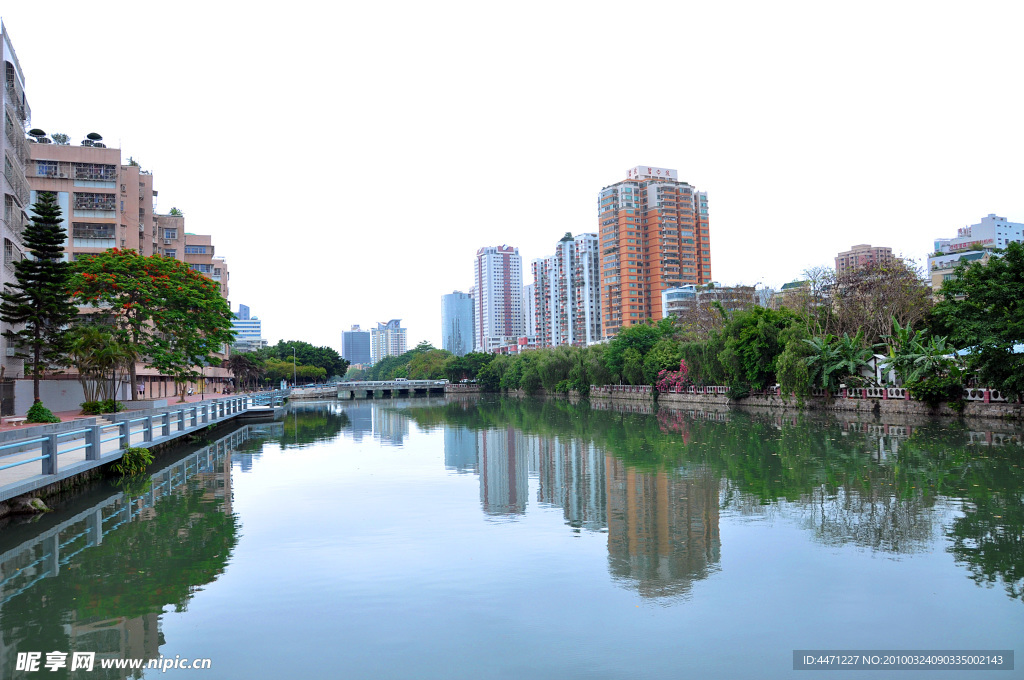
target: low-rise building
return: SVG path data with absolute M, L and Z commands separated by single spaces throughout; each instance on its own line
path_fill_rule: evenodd
M 1024 243 L 1024 224 L 1009 222 L 1005 217 L 989 214 L 977 224 L 958 229 L 957 237 L 946 239 L 936 239 L 934 243 L 935 250 L 928 259 L 928 270 L 933 293 L 937 293 L 945 281 L 954 278 L 956 268 L 961 264 L 975 261 L 986 264 L 991 257 L 998 257 L 998 252 L 1012 242 Z

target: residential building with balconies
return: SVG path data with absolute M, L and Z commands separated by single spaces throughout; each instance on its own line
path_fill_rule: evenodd
M 837 274 L 842 274 L 858 268 L 868 267 L 895 260 L 892 249 L 888 247 L 874 247 L 868 244 L 854 245 L 850 250 L 839 253 L 835 259 L 835 266 Z
M 525 334 L 525 319 L 522 297 L 523 286 L 521 257 L 517 247 L 502 245 L 494 247 L 484 247 L 477 250 L 474 266 L 474 288 L 471 292 L 474 300 L 474 350 L 483 351 L 509 337 L 517 338 Z
M 378 322 L 377 328 L 370 330 L 370 348 L 371 362 L 375 364 L 387 356 L 398 356 L 407 352 L 407 329 L 401 327 L 401 319 L 393 319 L 385 323 Z
M 601 265 L 601 317 L 604 338 L 613 337 L 621 327 L 643 323 L 648 319 L 661 320 L 665 315 L 662 305 L 662 291 L 684 285 L 701 285 L 711 281 L 709 215 L 707 194 L 678 179 L 677 170 L 645 166 L 628 169 L 626 179 L 600 190 L 598 200 L 598 222 Z
M 5 135 L 0 136 L 0 147 L 3 157 L 3 177 L 0 181 L 3 190 L 4 208 L 2 228 L 4 248 L 4 266 L 0 268 L 0 291 L 7 285 L 15 282 L 14 263 L 23 257 L 24 249 L 22 234 L 29 217 L 30 192 L 26 175 L 28 156 L 26 129 L 31 125 L 31 112 L 25 93 L 25 78 L 5 26 L 0 21 L 0 41 L 2 45 L 5 75 L 3 102 Z M 0 363 L 6 376 L 15 376 L 23 370 L 23 361 L 13 356 L 14 352 L 6 338 L 0 338 Z M 5 323 L 1 330 L 10 330 Z
M 557 244 L 555 254 L 548 258 L 536 259 L 532 263 L 536 342 L 539 347 L 552 347 L 562 345 L 586 346 L 602 339 L 598 235 L 594 233 L 573 236 L 568 232 Z

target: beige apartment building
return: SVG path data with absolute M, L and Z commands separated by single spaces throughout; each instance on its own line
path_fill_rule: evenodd
M 835 259 L 835 266 L 837 274 L 842 274 L 851 270 L 892 261 L 895 259 L 891 247 L 874 247 L 868 244 L 854 245 L 849 251 L 840 252 Z
M 86 138 L 81 144 L 67 145 L 54 144 L 48 137 L 37 135 L 28 139 L 26 174 L 29 192 L 29 205 L 35 202 L 38 192 L 51 192 L 57 195 L 68 237 L 65 248 L 69 260 L 115 248 L 132 249 L 146 256 L 158 254 L 181 261 L 219 283 L 223 297 L 228 299 L 228 275 L 225 260 L 215 257 L 211 236 L 186 234 L 183 215 L 158 214 L 153 175 L 134 163 L 121 164 L 121 149 L 105 147 L 101 141 Z M 173 394 L 173 382 L 140 364 L 137 369 L 147 397 L 161 397 Z M 211 383 L 208 392 L 226 382 L 230 376 L 226 369 L 208 367 L 203 371 Z M 19 365 L 16 370 L 19 375 L 23 369 Z

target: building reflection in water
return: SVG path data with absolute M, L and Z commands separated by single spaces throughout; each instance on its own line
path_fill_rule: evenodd
M 722 483 L 720 477 L 706 470 L 696 469 L 683 472 L 639 471 L 611 456 L 606 459 L 607 487 L 609 568 L 613 575 L 647 597 L 679 596 L 688 592 L 693 581 L 704 578 L 717 569 L 720 560 L 721 544 L 719 529 L 719 500 Z
M 464 427 L 449 426 L 444 428 L 444 457 L 446 469 L 460 473 L 478 473 L 477 434 L 468 428 Z
M 536 438 L 539 455 L 537 500 L 542 504 L 563 509 L 565 520 L 572 527 L 600 531 L 607 527 L 605 456 L 595 445 L 576 439 L 564 437 Z
M 445 467 L 460 473 L 479 472 L 481 508 L 487 516 L 514 518 L 526 512 L 531 476 L 537 485 L 536 501 L 540 506 L 561 508 L 566 524 L 575 529 L 607 533 L 610 572 L 616 580 L 647 598 L 677 597 L 688 592 L 692 583 L 715 571 L 720 560 L 719 504 L 722 480 L 705 468 L 682 471 L 647 471 L 635 468 L 601 451 L 595 444 L 571 437 L 526 435 L 512 427 L 472 431 L 465 427 L 445 426 Z
M 490 429 L 477 432 L 480 474 L 480 499 L 484 513 L 491 516 L 523 514 L 526 509 L 528 494 L 528 447 L 523 436 L 515 429 L 508 427 L 501 429 Z

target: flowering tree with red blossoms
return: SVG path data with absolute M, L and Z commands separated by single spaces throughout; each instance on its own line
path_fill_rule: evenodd
M 658 392 L 663 393 L 671 392 L 676 393 L 681 392 L 694 383 L 688 377 L 688 368 L 684 360 L 680 360 L 680 371 L 671 371 L 663 370 L 659 371 L 655 385 Z
M 178 260 L 157 255 L 145 257 L 131 249 L 114 249 L 74 261 L 71 289 L 75 303 L 90 307 L 84 311 L 109 321 L 138 359 L 145 360 L 146 365 L 172 375 L 178 384 L 197 374 L 196 368 L 207 363 L 211 354 L 220 351 L 221 346 L 232 341 L 232 315 L 227 302 L 220 294 L 220 285 Z M 132 386 L 137 383 L 135 361 L 130 361 L 129 370 Z

